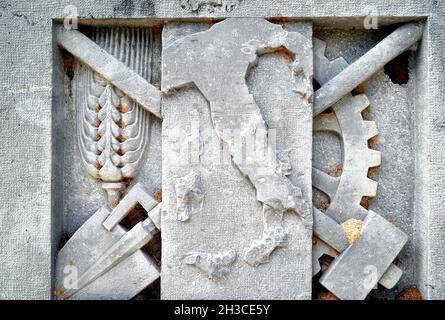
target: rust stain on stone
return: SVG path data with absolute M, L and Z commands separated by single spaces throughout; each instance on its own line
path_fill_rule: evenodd
M 396 300 L 423 300 L 422 294 L 420 292 L 416 286 L 412 286 L 405 289 L 396 297 Z
M 343 168 L 343 164 L 337 163 L 338 164 L 329 165 L 327 169 L 327 173 L 332 176 L 334 177 L 338 177 L 341 176 Z
M 162 203 L 162 189 L 160 188 L 155 188 L 153 191 L 153 195 L 155 200 L 160 203 L 161 201 Z

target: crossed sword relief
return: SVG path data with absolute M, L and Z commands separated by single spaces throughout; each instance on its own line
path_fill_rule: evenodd
M 236 19 L 231 18 L 215 24 L 208 30 L 183 37 L 163 49 L 163 66 L 162 85 L 163 93 L 134 71 L 80 32 L 73 30 L 68 31 L 61 28 L 57 31 L 57 41 L 59 45 L 100 75 L 148 112 L 161 119 L 161 96 L 192 82 L 197 86 L 209 102 L 214 129 L 220 140 L 227 145 L 233 162 L 255 187 L 257 199 L 263 206 L 263 237 L 274 237 L 278 241 L 267 245 L 254 241 L 243 259 L 252 266 L 264 263 L 263 258 L 286 242 L 286 233 L 281 224 L 281 216 L 288 211 L 295 212 L 301 219 L 303 225 L 329 246 L 319 249 L 323 252 L 334 249 L 334 255 L 340 254 L 325 273 L 320 282 L 341 299 L 363 299 L 378 282 L 387 288 L 392 288 L 401 277 L 402 271 L 391 263 L 407 241 L 407 236 L 373 211 L 366 216 L 352 217 L 365 220 L 362 234 L 373 232 L 374 225 L 383 225 L 383 230 L 397 234 L 387 257 L 377 272 L 377 278 L 365 288 L 357 288 L 354 283 L 346 290 L 335 281 L 342 273 L 342 261 L 348 261 L 348 254 L 361 249 L 360 237 L 355 243 L 349 244 L 341 227 L 340 222 L 314 208 L 303 196 L 300 189 L 292 184 L 286 175 L 277 168 L 262 170 L 262 163 L 273 163 L 275 152 L 265 152 L 254 165 L 245 165 L 235 152 L 239 147 L 231 137 L 234 130 L 240 130 L 245 136 L 254 134 L 260 139 L 267 141 L 267 128 L 260 111 L 245 83 L 246 72 L 255 62 L 259 55 L 284 48 L 297 58 L 292 65 L 295 85 L 294 92 L 308 99 L 313 98 L 314 117 L 335 104 L 387 63 L 417 42 L 422 37 L 422 25 L 415 23 L 403 25 L 392 33 L 359 59 L 324 84 L 312 94 L 312 42 L 297 32 L 288 32 L 280 26 L 261 18 Z M 146 245 L 161 228 L 160 216 L 161 206 L 148 193 L 141 184 L 137 182 L 114 208 L 101 208 L 76 232 L 58 254 L 56 270 L 56 297 L 64 299 L 82 299 L 111 279 L 127 276 L 125 270 L 139 263 L 147 269 L 138 287 L 125 288 L 111 296 L 118 299 L 129 299 L 161 276 L 158 267 L 148 258 L 143 256 L 139 249 Z M 148 218 L 127 231 L 118 225 L 138 202 L 148 212 Z M 87 258 L 76 252 L 80 242 L 86 241 L 82 253 L 88 253 L 86 237 L 90 235 L 98 227 L 96 241 L 103 241 L 102 248 Z M 236 58 L 219 55 L 209 61 L 198 54 L 210 44 L 235 53 Z M 77 266 L 79 274 L 75 286 L 66 287 L 66 265 Z M 186 56 L 180 53 L 192 47 L 196 55 Z M 231 41 L 235 32 L 237 32 L 236 41 Z

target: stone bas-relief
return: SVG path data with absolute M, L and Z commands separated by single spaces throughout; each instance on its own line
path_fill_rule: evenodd
M 245 298 L 266 298 L 270 293 L 277 298 L 310 298 L 310 250 L 312 227 L 310 188 L 310 136 L 307 131 L 311 126 L 312 64 L 310 24 L 291 24 L 288 29 L 262 19 L 227 19 L 201 31 L 197 28 L 206 26 L 199 25 L 187 34 L 188 29 L 178 24 L 165 25 L 162 59 L 162 89 L 166 95 L 163 101 L 163 196 L 162 235 L 163 244 L 162 297 L 167 298 Z M 175 179 L 189 172 L 193 167 L 201 172 L 205 198 L 201 212 L 184 223 L 179 223 L 170 215 L 177 205 L 174 191 Z M 204 277 L 181 258 L 190 252 L 225 252 L 237 250 L 239 258 L 235 260 L 230 271 L 217 282 Z M 194 145 L 203 145 L 196 163 L 178 162 L 176 139 L 168 135 L 181 131 L 188 132 L 194 130 L 187 116 L 195 109 L 199 115 L 199 135 Z M 275 98 L 284 95 L 281 105 L 274 105 L 264 102 L 265 94 L 255 97 L 252 93 L 263 85 L 269 71 L 277 81 L 277 85 L 268 97 Z M 223 164 L 209 160 L 222 149 L 229 161 Z M 252 75 L 257 85 L 248 86 L 247 71 L 255 72 L 257 63 L 262 75 Z M 263 276 L 285 285 L 271 288 L 262 281 Z M 272 57 L 267 67 L 260 65 L 261 56 L 267 54 Z M 290 160 L 285 164 L 277 155 L 290 150 Z M 199 289 L 186 287 L 189 280 L 198 283 Z M 284 274 L 290 272 L 298 275 L 291 281 Z M 286 114 L 288 119 L 279 123 L 280 114 Z M 214 139 L 208 139 L 203 133 L 209 133 Z M 275 53 L 281 50 L 283 57 Z
M 361 201 L 378 195 L 377 181 L 369 178 L 369 169 L 381 165 L 381 154 L 367 143 L 378 135 L 378 122 L 363 118 L 363 112 L 374 106 L 365 93 L 349 92 L 351 88 L 365 82 L 388 61 L 408 49 L 419 40 L 422 28 L 420 23 L 402 25 L 354 63 L 341 58 L 331 60 L 327 57 L 325 41 L 312 37 L 311 23 L 284 23 L 280 25 L 263 19 L 230 18 L 210 25 L 195 23 L 165 23 L 162 38 L 162 92 L 147 82 L 147 68 L 140 65 L 144 55 L 148 54 L 132 31 L 95 35 L 99 47 L 78 31 L 57 31 L 58 43 L 80 61 L 75 76 L 75 102 L 78 113 L 78 141 L 84 167 L 92 177 L 101 180 L 108 195 L 108 204 L 96 211 L 74 234 L 57 255 L 56 296 L 62 299 L 129 299 L 161 277 L 162 285 L 161 298 L 241 298 L 311 299 L 311 277 L 321 273 L 319 283 L 341 299 L 364 299 L 378 284 L 388 289 L 394 288 L 403 275 L 403 268 L 393 263 L 408 239 L 407 235 L 384 218 L 385 214 L 368 211 Z M 151 117 L 159 117 L 162 112 L 163 130 L 162 170 L 163 204 L 155 202 L 137 175 L 149 156 Z M 315 106 L 313 131 L 333 134 L 340 138 L 342 151 L 340 170 L 334 174 L 324 171 L 317 158 L 311 159 L 312 101 Z M 161 229 L 162 224 L 162 270 L 143 249 Z M 127 229 L 120 224 L 139 204 L 148 215 Z M 311 184 L 329 199 L 326 206 L 318 207 L 318 194 L 313 202 L 318 208 L 312 209 Z M 319 259 L 326 254 L 334 259 L 330 265 L 319 265 Z M 189 3 L 196 12 L 210 3 L 198 2 Z M 312 95 L 312 74 L 320 88 Z M 271 287 L 260 280 L 266 278 L 281 286 Z M 129 267 L 135 270 L 131 275 L 124 274 Z M 364 71 L 348 77 L 363 66 Z M 149 89 L 142 93 L 137 84 Z M 379 62 L 377 51 L 385 54 Z M 347 225 L 355 221 L 353 232 Z M 69 270 L 76 270 L 74 280 Z M 107 68 L 102 59 L 109 61 Z
M 234 262 L 237 256 L 235 251 L 230 250 L 225 252 L 214 254 L 210 253 L 198 252 L 190 252 L 186 254 L 183 258 L 184 264 L 194 265 L 202 271 L 211 279 L 220 279 L 230 273 L 230 267 Z
M 95 212 L 70 238 L 57 255 L 55 295 L 61 299 L 130 299 L 159 278 L 159 269 L 152 257 L 141 249 L 151 241 L 160 229 L 160 206 L 140 183 L 133 182 L 145 160 L 150 136 L 150 120 L 147 109 L 159 115 L 156 109 L 159 96 L 156 89 L 145 80 L 150 77 L 151 67 L 149 63 L 151 56 L 146 56 L 149 43 L 146 30 L 112 29 L 99 29 L 92 34 L 97 44 L 77 31 L 68 32 L 60 30 L 58 37 L 59 44 L 71 53 L 79 60 L 73 79 L 76 110 L 78 115 L 77 120 L 78 147 L 82 164 L 91 177 L 103 181 L 102 186 L 108 193 L 108 203 Z M 119 224 L 138 204 L 147 212 L 147 218 L 127 228 Z M 128 77 L 135 78 L 135 71 L 139 72 L 137 80 L 154 92 L 153 97 L 143 98 L 146 108 L 137 103 L 135 97 L 140 96 L 139 88 L 128 82 Z M 103 67 L 104 59 L 108 61 L 108 68 Z M 91 50 L 90 54 L 82 50 Z
M 191 217 L 189 216 L 197 214 L 201 211 L 203 204 L 204 198 L 201 181 L 200 173 L 196 170 L 192 170 L 191 172 L 186 175 L 182 177 L 178 177 L 175 181 L 176 201 L 177 205 L 176 212 L 178 221 L 186 221 Z
M 125 186 L 124 180 L 130 180 L 134 178 L 143 159 L 149 136 L 149 127 L 148 116 L 145 111 L 124 95 L 121 91 L 117 90 L 98 74 L 87 69 L 80 72 L 79 87 L 83 87 L 76 100 L 76 104 L 85 106 L 79 114 L 78 132 L 79 138 L 79 148 L 85 167 L 90 175 L 103 181 L 102 185 L 108 195 L 108 205 L 112 208 L 116 206 L 118 202 L 119 194 Z

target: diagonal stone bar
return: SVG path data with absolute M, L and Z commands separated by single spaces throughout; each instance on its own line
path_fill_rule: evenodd
M 108 53 L 85 35 L 76 30 L 67 30 L 61 27 L 57 29 L 57 44 L 65 49 L 84 63 L 99 73 L 105 78 L 139 104 L 145 109 L 161 119 L 160 109 L 161 92 L 138 74 L 116 58 Z
M 375 286 L 408 240 L 407 235 L 376 213 L 370 211 L 364 222 L 360 236 L 357 240 L 337 257 L 324 273 L 320 279 L 320 283 L 333 293 L 339 298 L 345 300 L 360 300 L 365 299 L 368 294 Z
M 322 254 L 327 254 L 335 258 L 340 253 L 346 250 L 349 245 L 341 225 L 327 215 L 316 208 L 314 208 L 314 235 L 320 239 L 315 243 L 313 250 L 313 273 L 314 275 L 320 271 L 318 259 Z M 388 289 L 393 288 L 402 275 L 402 270 L 392 263 L 379 280 L 379 284 Z
M 259 19 L 233 18 L 215 24 L 209 29 L 208 24 L 183 24 L 167 23 L 163 30 L 162 88 L 168 95 L 163 98 L 163 145 L 162 270 L 161 299 L 311 299 L 311 241 L 312 235 L 311 192 L 311 144 L 312 110 L 310 100 L 312 93 L 311 77 L 312 73 L 311 25 L 306 23 L 289 23 L 284 27 Z M 251 150 L 256 145 L 257 154 Z
M 318 115 L 340 99 L 379 70 L 387 63 L 408 49 L 422 37 L 423 31 L 423 23 L 418 22 L 406 24 L 398 28 L 359 59 L 347 67 L 335 77 L 330 80 L 314 93 L 314 116 Z

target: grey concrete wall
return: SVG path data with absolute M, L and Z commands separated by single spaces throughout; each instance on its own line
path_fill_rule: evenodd
M 291 1 L 287 0 L 261 1 L 242 1 L 231 11 L 217 11 L 213 13 L 203 10 L 196 12 L 180 7 L 180 0 L 146 1 L 57 1 L 42 0 L 33 2 L 0 0 L 0 91 L 4 99 L 1 108 L 3 122 L 0 127 L 3 154 L 0 158 L 4 174 L 0 182 L 0 200 L 2 204 L 0 214 L 0 298 L 17 299 L 49 299 L 51 295 L 52 263 L 55 241 L 51 236 L 56 235 L 61 216 L 60 207 L 60 169 L 57 165 L 59 154 L 62 150 L 54 133 L 57 129 L 61 102 L 59 94 L 61 76 L 56 68 L 57 59 L 53 59 L 52 28 L 53 18 L 64 17 L 63 8 L 69 4 L 78 7 L 80 17 L 97 19 L 133 17 L 184 18 L 239 16 L 291 16 L 303 18 L 314 17 L 315 25 L 326 26 L 345 26 L 345 20 L 350 24 L 360 25 L 364 14 L 360 9 L 370 5 L 375 6 L 383 24 L 428 16 L 428 25 L 420 49 L 418 75 L 420 85 L 416 108 L 416 125 L 415 208 L 415 223 L 419 278 L 419 285 L 426 298 L 445 298 L 445 221 L 443 214 L 445 179 L 445 148 L 442 142 L 445 137 L 444 78 L 445 54 L 445 6 L 441 0 L 409 0 L 405 1 L 365 0 L 330 1 L 324 0 Z

